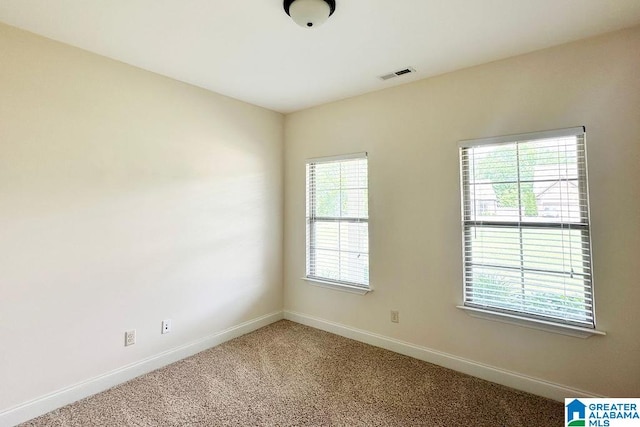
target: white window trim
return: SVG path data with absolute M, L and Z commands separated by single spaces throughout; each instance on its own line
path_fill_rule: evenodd
M 324 279 L 311 276 L 305 276 L 301 279 L 314 286 L 355 294 L 365 295 L 373 290 L 369 282 L 368 286 L 361 286 L 355 285 L 345 282 L 325 280 Z M 305 164 L 318 163 L 326 163 L 335 162 L 352 159 L 367 159 L 367 169 L 368 167 L 368 152 L 360 152 L 331 156 L 324 156 L 305 159 Z M 305 251 L 309 250 L 305 242 Z M 308 197 L 307 193 L 304 198 Z M 369 219 L 365 222 L 369 223 Z M 367 182 L 367 189 L 369 186 Z
M 522 317 L 515 315 L 486 310 L 462 305 L 456 307 L 463 310 L 471 317 L 494 321 L 558 334 L 581 338 L 588 338 L 595 335 L 605 336 L 606 332 L 595 329 L 569 325 Z
M 559 129 L 511 135 L 492 137 L 464 140 L 460 141 L 458 145 L 461 148 L 468 148 L 481 145 L 497 144 L 506 143 L 504 144 L 513 143 L 516 141 L 524 141 L 572 136 L 584 133 L 586 132 L 584 125 L 577 127 Z
M 301 279 L 305 281 L 314 286 L 339 291 L 355 294 L 361 295 L 365 295 L 373 290 L 370 286 L 367 288 L 353 285 L 349 285 L 344 283 L 327 281 L 319 279 L 308 277 L 302 277 Z
M 464 296 L 463 303 L 455 307 L 463 310 L 472 317 L 495 321 L 554 333 L 582 338 L 588 338 L 594 335 L 606 336 L 606 332 L 593 328 L 583 327 L 559 322 L 547 321 L 530 317 L 519 316 L 511 313 L 504 313 L 497 310 L 486 309 L 464 305 Z M 575 127 L 519 134 L 464 140 L 459 141 L 458 145 L 459 149 L 484 145 L 511 144 L 517 141 L 522 141 L 571 136 L 585 133 L 587 129 L 583 126 Z M 595 301 L 593 301 L 593 320 L 595 325 Z M 592 288 L 592 295 L 595 300 L 595 292 Z M 463 239 L 462 245 L 464 253 L 465 248 Z M 463 296 L 465 291 L 465 286 L 463 282 Z M 465 185 L 461 177 L 461 186 Z M 588 174 L 585 169 L 585 180 Z
M 359 152 L 357 153 L 353 153 L 341 155 L 332 156 L 318 157 L 306 159 L 306 164 L 312 163 L 316 163 L 320 162 L 323 163 L 339 161 L 345 160 L 354 159 L 368 158 L 368 152 Z

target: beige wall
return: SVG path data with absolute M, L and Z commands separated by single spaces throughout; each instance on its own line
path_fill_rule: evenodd
M 634 29 L 480 66 L 291 114 L 285 120 L 285 309 L 398 339 L 484 364 L 588 392 L 613 396 L 640 396 L 640 289 L 637 272 L 640 246 L 640 28 Z M 582 339 L 474 318 L 454 307 L 462 301 L 462 278 L 458 140 L 569 127 L 585 125 L 587 130 L 597 324 L 608 336 Z M 370 200 L 370 278 L 375 292 L 362 296 L 310 286 L 299 279 L 305 274 L 304 163 L 306 158 L 364 151 L 369 152 Z M 399 309 L 401 324 L 390 324 L 390 309 Z
M 201 338 L 282 308 L 282 115 L 202 90 L 0 24 L 0 412 L 4 409 Z M 124 330 L 137 329 L 137 345 L 124 348 Z M 160 335 L 161 320 L 173 319 L 173 333 Z

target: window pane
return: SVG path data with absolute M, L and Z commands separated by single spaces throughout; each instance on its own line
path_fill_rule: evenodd
M 540 270 L 577 275 L 590 274 L 590 266 L 584 256 L 587 238 L 582 230 L 542 228 L 515 228 L 482 226 L 484 227 L 469 227 L 465 240 L 465 261 L 477 264 L 519 268 L 527 270 Z
M 340 190 L 340 163 L 334 162 L 328 163 L 318 163 L 314 164 L 315 172 L 315 176 L 312 180 L 315 185 L 315 190 L 318 192 L 329 190 Z
M 521 260 L 520 234 L 518 229 L 503 227 L 471 227 L 465 240 L 467 242 L 465 254 L 465 259 L 469 262 L 476 264 L 491 265 L 507 267 L 520 268 Z
M 368 196 L 368 189 L 350 189 L 348 190 L 343 190 L 340 195 L 341 211 L 341 217 L 362 218 L 368 218 L 368 202 L 367 204 Z
M 315 215 L 319 217 L 336 217 L 340 216 L 341 203 L 340 190 L 317 190 L 315 196 L 315 207 L 316 205 Z
M 469 167 L 468 197 L 465 203 L 466 215 L 473 216 L 476 220 L 491 219 L 506 221 L 560 222 L 565 221 L 580 222 L 586 215 L 586 200 L 580 200 L 579 171 L 584 154 L 579 147 L 577 136 L 499 145 L 470 148 L 462 158 L 463 167 Z
M 364 254 L 368 253 L 368 223 L 342 223 L 340 226 L 340 249 L 346 252 Z
M 362 189 L 366 189 L 368 185 L 367 163 L 365 159 L 353 159 L 341 163 L 341 184 L 342 188 Z
M 473 281 L 474 287 L 466 292 L 465 299 L 475 305 L 521 313 L 527 313 L 547 317 L 552 317 L 575 322 L 587 322 L 591 320 L 588 314 L 592 306 L 591 300 L 585 296 L 584 292 L 575 291 L 583 286 L 582 280 L 578 279 L 564 278 L 560 279 L 541 273 L 526 273 L 522 274 L 518 271 L 501 271 L 489 268 L 475 267 L 468 272 L 469 279 Z M 560 281 L 565 284 L 568 291 L 549 287 L 549 283 Z
M 554 181 L 564 179 L 578 179 L 577 154 L 577 137 L 566 137 L 535 141 L 524 142 L 518 145 L 521 155 L 521 164 L 524 164 L 524 169 L 533 169 L 533 174 L 536 180 L 549 180 Z
M 473 287 L 468 288 L 465 294 L 465 300 L 481 306 L 493 307 L 516 311 L 521 311 L 521 298 L 522 292 L 520 271 L 514 270 L 499 270 L 486 267 L 478 266 L 467 269 L 466 279 L 473 283 Z
M 319 222 L 315 222 L 315 240 L 313 246 L 320 249 L 328 249 L 336 251 L 339 249 L 340 242 L 339 235 L 339 223 L 333 222 Z
M 499 145 L 495 146 L 480 146 L 469 149 L 470 154 L 466 160 L 467 166 L 471 171 L 471 183 L 487 181 L 494 182 L 517 182 L 518 175 L 517 168 L 517 150 L 515 145 Z
M 342 253 L 340 265 L 341 275 L 341 280 L 346 282 L 357 283 L 368 283 L 369 279 L 368 274 L 369 274 L 368 269 L 369 264 L 368 255 L 364 254 L 348 253 Z
M 331 250 L 317 249 L 315 252 L 315 268 L 313 272 L 314 276 L 338 281 L 340 278 L 340 259 L 338 251 Z
M 534 269 L 573 274 L 590 274 L 590 269 L 583 254 L 589 249 L 584 246 L 583 234 L 582 230 L 560 229 L 544 229 L 526 229 L 522 231 L 522 245 L 523 267 L 529 269 Z

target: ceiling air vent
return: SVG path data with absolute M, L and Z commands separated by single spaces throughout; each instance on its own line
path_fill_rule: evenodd
M 403 69 L 389 73 L 379 76 L 380 79 L 384 81 L 397 77 L 407 74 L 416 72 L 414 68 L 409 67 L 404 69 Z

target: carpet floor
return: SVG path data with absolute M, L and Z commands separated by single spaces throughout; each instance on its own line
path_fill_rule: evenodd
M 21 426 L 322 426 L 563 426 L 563 404 L 498 385 L 431 364 L 288 321 L 280 321 L 266 327 L 32 420 Z

